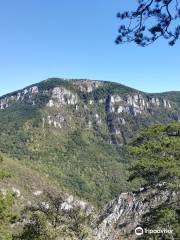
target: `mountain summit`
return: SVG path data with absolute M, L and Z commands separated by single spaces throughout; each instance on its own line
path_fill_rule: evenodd
M 55 180 L 58 184 L 72 193 L 101 206 L 123 191 L 132 190 L 134 186 L 127 182 L 128 173 L 126 169 L 129 162 L 125 144 L 135 137 L 140 129 L 153 124 L 158 124 L 179 121 L 180 117 L 179 93 L 178 91 L 174 97 L 173 93 L 150 94 L 139 91 L 117 83 L 87 80 L 69 80 L 52 78 L 30 86 L 18 91 L 0 97 L 0 151 L 20 160 L 24 162 L 34 169 L 47 174 L 49 178 Z
M 178 168 L 179 148 L 180 92 L 171 92 L 152 94 L 142 92 L 120 84 L 102 81 L 80 80 L 69 80 L 52 78 L 0 97 L 0 216 L 0 238 L 14 240 L 50 239 L 55 240 L 101 240 L 138 239 L 134 231 L 139 224 L 144 227 L 144 219 L 149 219 L 149 214 L 157 214 L 166 203 L 166 213 L 162 212 L 166 223 L 169 216 L 174 216 L 168 220 L 174 230 L 174 236 L 177 237 L 178 215 L 178 209 L 176 205 L 177 195 L 175 191 L 167 188 L 165 179 L 170 180 L 171 186 L 175 187 L 179 176 Z M 143 185 L 144 179 L 138 179 L 138 176 L 145 176 L 145 179 L 158 180 L 152 185 Z M 134 172 L 133 181 L 130 169 L 137 162 Z M 138 154 L 144 157 L 135 162 Z M 134 155 L 129 155 L 132 150 Z M 144 236 L 149 240 L 149 235 Z M 158 125 L 163 123 L 167 125 Z

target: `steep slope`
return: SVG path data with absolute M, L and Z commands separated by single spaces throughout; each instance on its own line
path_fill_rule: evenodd
M 12 159 L 4 154 L 0 154 L 0 239 L 5 240 L 27 240 L 36 239 L 40 227 L 40 235 L 42 230 L 48 234 L 43 233 L 43 239 L 50 239 L 55 240 L 58 235 L 58 239 L 70 240 L 78 240 L 81 235 L 86 231 L 86 236 L 92 235 L 90 229 L 91 223 L 89 217 L 91 220 L 96 217 L 96 212 L 94 207 L 90 204 L 65 192 L 60 186 L 52 181 L 45 175 L 29 168 L 16 159 Z M 91 240 L 94 238 L 87 238 L 87 240 Z
M 178 197 L 178 189 L 179 163 L 180 123 L 172 123 L 174 124 L 152 126 L 144 130 L 129 146 L 132 151 L 132 146 L 137 152 L 137 147 L 141 145 L 146 144 L 145 150 L 150 154 L 150 150 L 153 145 L 156 149 L 155 154 L 162 155 L 165 161 L 167 154 L 171 157 L 167 164 L 160 165 L 161 169 L 160 173 L 168 167 L 172 172 L 174 179 L 177 183 L 177 190 L 173 187 L 172 192 L 169 184 L 162 179 L 162 184 L 153 185 L 152 187 L 147 186 L 132 192 L 121 193 L 102 210 L 99 212 L 90 203 L 68 194 L 64 188 L 62 192 L 62 187 L 50 179 L 49 176 L 26 166 L 26 162 L 20 161 L 14 158 L 13 159 L 5 154 L 0 153 L 0 224 L 3 221 L 2 215 L 6 211 L 4 218 L 9 226 L 5 229 L 0 225 L 0 237 L 4 240 L 10 239 L 17 240 L 46 239 L 56 240 L 60 239 L 65 240 L 115 240 L 152 239 L 179 239 L 178 224 L 178 217 L 171 222 L 164 221 L 169 232 L 164 234 L 159 233 L 149 234 L 150 229 L 167 229 L 161 225 L 163 222 L 158 222 L 153 218 L 155 225 L 149 224 L 149 213 L 154 210 L 158 212 L 160 208 L 164 210 L 167 206 L 179 214 Z M 6 203 L 4 209 L 2 207 L 10 191 L 14 193 L 12 216 L 10 220 L 8 205 L 11 203 Z M 139 226 L 143 227 L 144 231 L 144 235 L 140 238 L 135 234 L 135 229 Z M 173 178 L 167 178 L 167 179 L 172 187 Z
M 159 191 L 157 195 L 154 192 L 155 196 L 151 201 L 149 199 L 152 193 L 151 188 L 145 191 L 121 193 L 118 197 L 108 204 L 105 210 L 99 218 L 99 222 L 97 227 L 94 231 L 94 235 L 96 236 L 97 240 L 106 240 L 106 239 L 110 240 L 127 239 L 132 240 L 137 239 L 135 232 L 136 227 L 140 226 L 142 219 L 143 215 L 149 212 L 151 208 L 156 208 L 163 203 L 168 201 L 171 197 L 170 192 L 163 190 Z
M 121 239 L 141 239 L 146 240 L 153 239 L 180 239 L 179 222 L 179 207 L 180 173 L 180 123 L 171 123 L 173 124 L 151 126 L 143 130 L 135 140 L 129 146 L 129 150 L 132 154 L 132 157 L 136 159 L 131 168 L 131 175 L 130 179 L 139 178 L 143 180 L 140 190 L 129 193 L 121 193 L 118 198 L 109 203 L 105 210 L 99 217 L 98 226 L 95 231 L 97 238 L 101 240 L 106 239 L 110 240 Z M 145 231 L 141 231 L 142 236 L 138 237 L 135 233 L 136 227 L 140 227 Z
M 169 91 L 171 92 L 166 92 L 158 94 L 156 95 L 158 95 L 165 98 L 169 99 L 169 100 L 177 103 L 179 107 L 180 103 L 180 96 L 178 91 Z
M 21 90 L 1 97 L 0 100 L 0 151 L 7 153 L 14 157 L 24 161 L 26 165 L 44 174 L 47 174 L 50 179 L 54 180 L 69 191 L 99 205 L 102 205 L 114 197 L 120 192 L 134 189 L 138 184 L 133 184 L 127 183 L 129 159 L 127 153 L 125 143 L 131 140 L 136 134 L 140 128 L 153 124 L 170 122 L 179 120 L 180 110 L 178 102 L 171 98 L 157 94 L 148 94 L 127 87 L 119 84 L 100 81 L 80 80 L 49 79 Z

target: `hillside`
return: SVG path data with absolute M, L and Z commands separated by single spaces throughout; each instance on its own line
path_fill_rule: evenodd
M 85 199 L 100 207 L 119 194 L 120 192 L 133 190 L 138 187 L 139 182 L 131 183 L 127 182 L 129 174 L 127 168 L 131 162 L 126 149 L 126 144 L 134 138 L 140 129 L 153 124 L 166 123 L 178 121 L 180 116 L 179 97 L 180 93 L 176 92 L 176 98 L 173 93 L 155 94 L 147 94 L 120 84 L 100 81 L 80 80 L 49 79 L 44 81 L 6 95 L 0 98 L 0 152 L 7 154 L 12 158 L 16 158 L 33 171 L 37 171 L 41 175 L 46 175 L 49 180 L 54 182 L 67 191 Z
M 171 101 L 173 101 L 177 103 L 179 106 L 180 104 L 180 98 L 179 91 L 169 91 L 171 92 L 166 92 L 159 94 L 159 95 L 168 99 Z
M 140 225 L 146 228 L 152 227 L 160 229 L 167 228 L 173 230 L 173 234 L 158 234 L 156 239 L 179 239 L 178 216 L 178 205 L 177 196 L 173 189 L 173 195 L 167 185 L 161 184 L 151 187 L 142 188 L 133 192 L 128 192 L 120 194 L 99 212 L 96 208 L 86 201 L 70 195 L 56 183 L 50 180 L 47 175 L 26 166 L 26 163 L 1 153 L 0 156 L 0 239 L 5 240 L 66 240 L 126 240 L 132 240 L 139 239 L 134 233 L 135 228 Z M 152 126 L 142 131 L 140 134 L 128 147 L 138 153 L 143 152 L 153 157 L 159 155 L 165 164 L 164 166 L 159 161 L 160 174 L 169 168 L 167 178 L 172 187 L 173 180 L 179 189 L 178 183 L 180 174 L 179 165 L 180 123 Z M 149 214 L 154 211 L 159 212 L 166 209 L 168 206 L 173 214 L 168 216 L 165 211 L 165 217 L 159 221 L 153 218 L 156 222 L 147 225 L 145 220 L 148 215 L 149 222 Z M 150 239 L 147 233 L 141 239 Z M 150 161 L 146 166 L 154 166 Z M 153 147 L 157 151 L 150 152 Z M 170 156 L 170 162 L 165 159 Z M 173 175 L 173 179 L 169 174 Z M 161 181 L 164 182 L 164 177 Z
M 67 240 L 78 240 L 80 236 L 85 230 L 89 236 L 90 228 L 90 217 L 92 219 L 96 217 L 96 212 L 94 207 L 85 201 L 84 201 L 69 194 L 62 188 L 59 185 L 52 181 L 44 174 L 31 169 L 26 166 L 21 162 L 14 158 L 13 159 L 4 154 L 0 154 L 0 240 L 16 240 L 49 239 L 54 240 L 58 235 L 58 239 Z M 44 238 L 38 238 L 42 231 Z M 32 225 L 35 220 L 35 226 Z M 41 229 L 39 233 L 38 227 Z M 88 238 L 89 240 L 93 240 L 92 238 Z M 57 223 L 53 225 L 54 221 Z M 55 228 L 57 224 L 58 229 Z
M 154 239 L 160 240 L 179 239 L 180 235 L 179 222 L 180 224 L 179 213 L 179 207 L 180 197 L 179 193 L 180 187 L 180 123 L 172 123 L 165 125 L 154 125 L 142 130 L 137 138 L 128 145 L 131 156 L 134 160 L 130 168 L 130 181 L 139 178 L 142 180 L 141 184 L 141 188 L 133 192 L 120 193 L 119 197 L 110 202 L 101 214 L 96 231 L 99 240 L 111 239 L 126 239 L 130 240 L 139 239 L 145 240 Z M 142 236 L 138 237 L 135 233 L 136 227 L 140 227 L 143 229 Z M 150 235 L 147 229 L 156 230 L 166 229 L 170 231 L 156 231 Z

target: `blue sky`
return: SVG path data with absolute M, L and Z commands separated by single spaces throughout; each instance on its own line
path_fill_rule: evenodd
M 121 10 L 132 8 L 132 0 L 115 0 L 111 1 L 101 0 L 5 0 L 0 2 L 0 95 L 16 90 L 50 77 L 79 78 L 83 78 L 114 81 L 142 90 L 149 92 L 159 92 L 173 90 L 180 90 L 180 41 L 173 47 L 169 47 L 166 41 L 162 40 L 146 48 L 142 48 L 135 45 L 125 45 L 121 46 L 114 43 L 117 33 L 119 22 L 116 17 L 116 13 Z

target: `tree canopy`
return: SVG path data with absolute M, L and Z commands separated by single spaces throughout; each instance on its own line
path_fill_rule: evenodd
M 0 188 L 0 240 L 10 240 L 12 239 L 11 224 L 12 221 L 15 216 L 14 216 L 12 212 L 12 208 L 14 200 L 14 196 L 13 193 L 7 191 L 3 192 Z M 4 161 L 3 157 L 0 152 L 0 180 L 4 179 L 5 178 L 10 177 L 10 175 L 3 167 L 3 161 Z
M 131 175 L 131 179 L 136 178 L 141 178 L 144 182 L 143 186 L 145 187 L 148 186 L 153 187 L 158 185 L 163 186 L 164 182 L 169 189 L 173 189 L 179 188 L 180 184 L 180 148 L 180 123 L 174 123 L 169 125 L 155 125 L 148 128 L 143 131 L 140 135 L 132 144 L 129 148 L 130 152 L 137 161 L 135 161 L 131 169 L 132 173 Z
M 152 126 L 144 130 L 136 140 L 130 145 L 129 150 L 135 160 L 131 168 L 131 173 L 130 180 L 135 179 L 141 179 L 142 183 L 142 187 L 147 188 L 152 192 L 151 196 L 149 200 L 154 199 L 156 193 L 158 197 L 159 191 L 169 191 L 171 198 L 159 206 L 155 208 L 151 208 L 150 212 L 149 212 L 143 216 L 141 226 L 147 228 L 151 225 L 151 229 L 164 228 L 173 230 L 173 236 L 179 240 L 180 235 L 179 220 L 179 211 L 180 211 L 178 203 L 179 202 L 178 195 L 180 188 L 180 123 L 174 123 L 169 125 L 158 125 Z M 154 239 L 173 239 L 172 236 L 167 235 L 162 237 L 160 233 Z M 149 235 L 143 236 L 143 240 L 145 239 L 149 239 Z
M 121 20 L 121 24 L 119 28 L 119 34 L 115 41 L 118 44 L 134 42 L 141 46 L 146 46 L 155 42 L 158 38 L 163 38 L 167 40 L 171 46 L 175 44 L 179 37 L 180 33 L 180 7 L 179 0 L 138 0 L 138 6 L 136 10 L 130 11 L 118 12 L 117 17 Z

